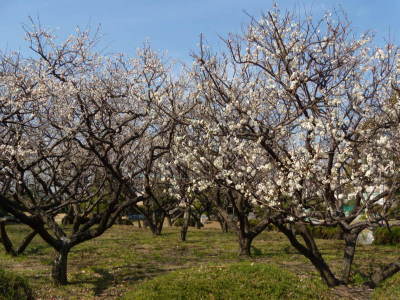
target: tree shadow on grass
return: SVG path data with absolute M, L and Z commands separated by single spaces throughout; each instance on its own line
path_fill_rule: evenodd
M 94 276 L 93 279 L 87 280 L 81 280 L 71 281 L 70 284 L 83 284 L 81 283 L 89 284 L 87 283 L 93 284 L 94 295 L 98 296 L 102 295 L 105 291 L 113 286 L 120 284 L 124 282 L 130 285 L 140 280 L 152 278 L 168 271 L 169 270 L 163 270 L 151 265 L 133 264 L 135 265 L 126 265 L 112 268 L 108 269 L 95 267 L 91 268 L 92 270 L 98 276 Z
M 115 280 L 115 279 L 114 275 L 109 272 L 108 270 L 101 268 L 93 268 L 94 272 L 100 275 L 93 283 L 95 287 L 94 286 L 94 290 L 95 296 L 101 295 Z

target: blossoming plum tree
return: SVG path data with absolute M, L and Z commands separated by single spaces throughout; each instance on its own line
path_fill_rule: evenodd
M 333 286 L 349 282 L 352 262 L 355 253 L 357 236 L 364 229 L 387 221 L 389 211 L 398 201 L 395 194 L 399 187 L 395 178 L 399 171 L 398 146 L 399 101 L 392 101 L 398 91 L 400 61 L 398 49 L 392 43 L 380 48 L 373 47 L 371 34 L 366 34 L 357 39 L 351 31 L 349 23 L 339 14 L 333 16 L 328 14 L 316 22 L 311 18 L 298 18 L 290 13 L 281 13 L 276 7 L 258 20 L 253 20 L 243 35 L 231 35 L 225 41 L 228 51 L 214 55 L 202 42 L 190 75 L 195 83 L 199 117 L 191 119 L 192 127 L 202 133 L 196 136 L 204 146 L 191 148 L 191 142 L 182 137 L 181 159 L 198 175 L 194 177 L 195 184 L 201 188 L 222 184 L 251 203 L 262 207 L 268 212 L 267 218 L 283 232 L 295 248 L 312 262 L 328 285 Z M 337 277 L 323 258 L 314 239 L 307 228 L 307 224 L 325 226 L 340 226 L 344 235 L 344 256 L 341 276 Z M 374 286 L 384 279 L 400 270 L 399 262 L 395 262 L 370 275 L 370 285 Z M 347 215 L 342 208 L 350 201 L 354 207 Z M 360 220 L 365 214 L 366 220 Z
M 176 104 L 182 94 L 182 81 L 171 78 L 161 59 L 147 46 L 140 50 L 136 58 L 129 59 L 121 55 L 113 57 L 103 57 L 94 51 L 95 41 L 87 32 L 80 32 L 58 45 L 53 35 L 39 26 L 33 25 L 33 30 L 27 32 L 27 39 L 35 55 L 31 58 L 24 59 L 17 55 L 4 55 L 1 60 L 0 81 L 0 110 L 1 160 L 0 207 L 13 215 L 36 231 L 57 253 L 52 272 L 52 277 L 56 284 L 67 284 L 67 259 L 70 249 L 76 245 L 100 235 L 110 228 L 124 209 L 150 197 L 146 190 L 150 187 L 149 178 L 155 161 L 167 152 L 180 113 L 184 112 Z M 72 208 L 74 218 L 71 231 L 65 229 L 55 221 L 56 215 Z M 95 207 L 102 207 L 96 213 Z

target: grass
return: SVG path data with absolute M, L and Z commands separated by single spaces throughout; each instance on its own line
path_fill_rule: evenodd
M 396 225 L 396 227 L 391 228 L 390 232 L 386 227 L 382 227 L 375 230 L 374 237 L 375 237 L 374 244 L 379 245 L 392 245 L 399 244 L 400 242 L 400 227 Z
M 4 272 L 6 271 L 0 269 L 0 300 L 27 300 L 32 299 L 32 292 L 29 286 L 24 278 L 15 274 L 8 272 Z
M 223 233 L 215 229 L 190 229 L 187 242 L 180 242 L 179 237 L 179 228 L 167 227 L 162 235 L 155 237 L 147 230 L 129 226 L 120 225 L 112 228 L 102 236 L 73 248 L 69 257 L 69 271 L 68 275 L 69 285 L 62 287 L 54 287 L 49 279 L 50 265 L 54 255 L 53 250 L 36 236 L 24 255 L 15 258 L 8 256 L 0 247 L 0 268 L 10 270 L 27 278 L 37 298 L 46 299 L 117 299 L 129 292 L 134 292 L 150 279 L 164 278 L 175 271 L 194 270 L 204 266 L 221 265 L 227 266 L 231 264 L 246 263 L 263 266 L 270 264 L 283 270 L 287 270 L 304 280 L 314 280 L 318 275 L 312 265 L 291 246 L 283 235 L 276 232 L 265 232 L 255 239 L 252 250 L 254 255 L 251 259 L 237 258 L 238 248 L 236 237 L 233 233 Z M 371 245 L 369 246 L 360 246 L 355 259 L 355 271 L 361 274 L 369 271 L 383 263 L 393 261 L 398 255 L 399 246 L 387 246 Z M 342 258 L 341 248 L 343 241 L 337 240 L 317 240 L 323 255 L 335 269 Z M 15 241 L 21 239 L 29 230 L 21 225 L 9 225 L 10 237 Z M 362 281 L 356 275 L 356 283 L 361 287 Z M 386 294 L 384 288 L 380 293 Z M 333 293 L 331 299 L 336 298 Z
M 373 299 L 379 300 L 380 299 L 392 300 L 396 300 L 400 299 L 400 274 L 396 274 L 396 275 L 391 278 L 390 278 L 383 283 L 383 285 L 375 290 L 373 295 Z
M 300 279 L 292 273 L 272 265 L 260 264 L 246 262 L 224 265 L 202 266 L 168 273 L 147 281 L 142 284 L 132 291 L 127 293 L 123 299 L 153 300 L 164 299 L 272 299 L 329 299 L 327 289 L 320 280 L 311 280 L 306 278 Z

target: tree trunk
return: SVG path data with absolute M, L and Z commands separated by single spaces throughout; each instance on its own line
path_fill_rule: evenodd
M 58 250 L 55 260 L 54 259 L 51 275 L 53 282 L 57 285 L 65 285 L 68 283 L 67 278 L 67 265 L 69 250 L 71 249 L 67 248 L 62 248 L 59 252 Z
M 160 235 L 160 233 L 158 229 L 158 226 L 157 225 L 152 223 L 153 222 L 149 222 L 148 225 L 153 235 Z
M 196 217 L 194 217 L 194 221 L 195 223 L 196 229 L 200 229 L 204 226 L 203 225 L 201 222 L 200 218 Z
M 190 217 L 190 206 L 187 206 L 184 211 L 183 220 L 183 225 L 182 223 L 180 238 L 181 236 L 181 241 L 186 241 L 186 238 L 189 225 Z
M 310 256 L 305 255 L 306 257 L 310 259 L 310 260 L 314 266 L 319 272 L 322 278 L 328 286 L 329 287 L 335 287 L 342 284 L 344 283 L 342 282 L 336 278 L 332 272 L 329 267 L 322 258 L 315 256 Z
M 348 284 L 350 280 L 350 274 L 356 247 L 357 236 L 359 236 L 355 233 L 348 232 L 344 232 L 343 235 L 345 243 L 344 254 L 343 264 L 342 277 L 342 281 L 346 284 Z
M 224 233 L 227 233 L 229 228 L 228 227 L 228 222 L 226 222 L 226 220 L 222 217 L 218 215 L 217 214 L 217 219 L 219 224 L 220 224 L 221 231 Z
M 224 233 L 228 233 L 229 229 L 228 223 L 226 221 L 222 221 L 220 224 L 222 232 Z
M 159 236 L 161 235 L 162 231 L 162 225 L 160 226 L 156 226 L 156 228 L 155 232 L 153 232 L 154 235 Z
M 159 217 L 155 211 L 152 214 L 151 220 L 147 220 L 149 221 L 149 226 L 153 234 L 154 235 L 158 236 L 161 235 L 162 230 L 165 218 L 165 214 L 163 212 Z
M 246 257 L 250 257 L 251 255 L 251 244 L 253 239 L 254 238 L 243 232 L 239 232 L 238 236 L 239 240 L 239 256 Z
M 302 223 L 298 228 L 303 239 L 306 242 L 307 248 L 304 247 L 305 251 L 304 252 L 295 246 L 298 250 L 306 256 L 313 264 L 319 272 L 321 276 L 325 282 L 329 287 L 334 287 L 344 283 L 337 279 L 323 258 L 317 246 L 313 237 L 306 226 Z M 297 239 L 295 233 L 293 236 Z
M 291 228 L 287 228 L 283 225 L 278 223 L 274 223 L 279 229 L 283 233 L 287 236 L 292 246 L 296 248 L 299 252 L 311 261 L 311 262 L 318 271 L 321 277 L 329 287 L 334 287 L 339 285 L 343 283 L 343 282 L 337 279 L 328 266 L 321 255 L 315 242 L 307 227 L 302 224 L 298 228 L 301 235 L 306 244 L 306 247 L 297 240 L 296 235 L 292 230 L 293 226 Z
M 164 222 L 162 219 L 161 221 L 155 224 L 151 223 L 149 223 L 149 226 L 153 234 L 153 235 L 157 236 L 161 235 L 163 226 L 163 222 Z

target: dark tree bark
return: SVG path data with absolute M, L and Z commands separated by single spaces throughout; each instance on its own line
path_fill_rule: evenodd
M 325 261 L 320 253 L 316 244 L 312 236 L 307 228 L 304 224 L 298 224 L 297 229 L 302 237 L 306 245 L 301 244 L 298 240 L 295 233 L 293 232 L 292 227 L 288 228 L 284 225 L 278 222 L 274 222 L 274 224 L 280 231 L 286 235 L 290 242 L 292 246 L 296 248 L 299 252 L 311 261 L 311 262 L 318 271 L 321 277 L 329 287 L 335 287 L 344 283 L 338 279 L 337 279 Z
M 351 267 L 352 265 L 355 253 L 357 237 L 358 237 L 358 233 L 350 232 L 352 231 L 348 231 L 343 233 L 343 237 L 345 242 L 344 255 L 343 262 L 342 277 L 342 281 L 346 284 L 348 284 L 350 280 Z
M 224 233 L 228 233 L 229 229 L 228 223 L 222 218 L 219 220 L 220 228 L 221 226 L 221 231 Z
M 144 216 L 143 224 L 145 228 L 149 227 L 153 235 L 157 236 L 161 235 L 165 219 L 167 215 L 166 211 L 159 206 L 157 200 L 156 203 L 158 207 L 159 208 L 155 208 L 148 204 L 144 206 L 146 207 L 145 208 L 141 208 L 137 206 L 134 207 L 137 212 Z M 154 196 L 153 199 L 154 201 Z
M 192 214 L 193 220 L 195 224 L 196 229 L 201 229 L 203 226 L 199 217 L 195 216 Z
M 67 276 L 67 268 L 68 256 L 70 249 L 67 247 L 62 247 L 59 251 L 55 252 L 57 253 L 53 263 L 51 274 L 53 281 L 56 285 L 65 285 L 68 283 Z
M 186 241 L 187 234 L 189 225 L 191 210 L 189 204 L 186 208 L 185 206 L 183 217 L 183 223 L 181 229 L 180 238 L 181 236 L 181 241 Z
M 223 233 L 227 233 L 229 230 L 228 223 L 225 219 L 220 213 L 216 213 L 215 215 L 220 226 L 221 230 Z
M 238 238 L 239 250 L 239 256 L 251 256 L 251 244 L 255 237 L 261 233 L 270 223 L 269 218 L 265 217 L 255 226 L 250 226 L 249 219 L 248 221 L 249 204 L 243 196 L 235 196 L 232 191 L 228 191 L 227 195 L 230 203 L 234 208 L 236 214 L 237 220 L 233 217 L 229 215 L 226 209 L 226 204 L 222 200 L 220 188 L 219 190 L 218 188 L 214 202 L 218 212 L 217 218 L 221 218 L 222 222 L 220 220 L 221 227 L 224 231 L 228 226 L 236 232 Z
M 158 214 L 154 211 L 152 214 L 152 217 L 147 220 L 150 222 L 148 222 L 151 232 L 152 230 L 153 235 L 157 236 L 161 235 L 165 218 L 165 213 L 163 212 L 160 213 L 160 215 L 156 215 Z
M 239 256 L 242 256 L 247 257 L 251 256 L 251 244 L 253 240 L 253 239 L 252 235 L 247 234 L 243 232 L 240 232 L 239 237 Z

